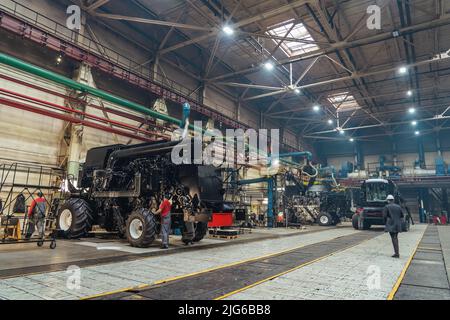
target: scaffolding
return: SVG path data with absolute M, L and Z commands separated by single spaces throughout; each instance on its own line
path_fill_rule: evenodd
M 64 179 L 64 174 L 62 170 L 50 167 L 28 163 L 11 162 L 0 164 L 0 197 L 1 203 L 0 210 L 1 226 L 4 231 L 1 242 L 5 243 L 9 240 L 14 240 L 19 241 L 28 232 L 28 208 L 26 205 L 21 212 L 14 212 L 14 208 L 19 195 L 23 195 L 25 200 L 25 204 L 34 200 L 37 193 L 42 192 L 47 203 L 47 216 L 54 216 L 51 214 L 56 208 L 60 193 L 61 183 Z M 46 219 L 45 229 L 51 227 L 52 219 Z M 46 240 L 42 238 L 36 241 L 40 247 Z M 55 246 L 54 237 L 47 241 L 52 241 L 51 247 Z M 20 227 L 20 219 L 23 220 Z

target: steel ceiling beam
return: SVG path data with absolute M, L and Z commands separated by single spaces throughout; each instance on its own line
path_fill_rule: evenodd
M 380 127 L 384 126 L 384 124 L 373 124 L 369 125 L 353 127 L 341 128 L 343 132 L 349 131 L 353 131 L 357 130 L 373 128 Z M 450 115 L 448 116 L 442 116 L 438 115 L 433 117 L 415 120 L 419 123 L 420 122 L 426 122 L 443 120 L 450 119 Z M 312 133 L 312 135 L 318 135 L 331 133 L 335 133 L 337 132 L 336 128 L 331 130 L 326 130 Z M 400 121 L 394 122 L 388 123 L 393 126 L 395 125 L 399 125 L 410 124 L 410 120 L 406 121 Z
M 386 73 L 397 72 L 398 67 L 392 67 L 386 69 L 368 72 L 362 72 L 354 71 L 351 75 L 319 82 L 301 85 L 296 88 L 301 89 L 305 89 L 329 84 L 344 81 L 366 77 L 376 75 L 384 74 Z M 404 65 L 408 68 L 418 67 L 431 64 L 435 62 L 450 59 L 450 55 L 440 55 L 440 57 L 437 57 L 407 65 Z M 270 93 L 249 97 L 243 100 L 245 101 L 256 100 L 264 97 L 277 95 L 286 92 L 287 89 L 280 90 Z M 401 77 L 398 74 L 397 77 Z
M 321 49 L 312 51 L 308 53 L 294 56 L 278 61 L 277 65 L 283 65 L 310 59 L 323 55 L 334 53 L 337 50 L 341 50 L 349 48 L 353 48 L 376 43 L 392 39 L 397 37 L 392 33 L 398 32 L 399 36 L 406 34 L 419 32 L 444 26 L 450 24 L 450 15 L 445 15 L 440 18 L 398 29 L 355 40 L 351 41 L 340 41 L 331 44 L 330 48 L 323 50 Z M 260 70 L 263 66 L 257 66 L 240 70 L 212 78 L 206 79 L 209 81 L 215 81 L 220 80 L 238 75 L 255 72 Z
M 217 85 L 221 85 L 233 87 L 251 88 L 254 89 L 269 90 L 277 91 L 285 88 L 280 87 L 275 87 L 262 85 L 250 84 L 239 83 L 229 82 L 219 82 L 221 83 L 216 83 Z
M 382 137 L 389 136 L 393 136 L 409 134 L 409 135 L 413 136 L 411 130 L 405 130 L 401 131 L 394 131 L 387 133 L 378 133 L 359 136 L 355 137 L 355 140 L 366 140 L 366 139 Z M 339 137 L 321 136 L 316 136 L 306 135 L 303 137 L 307 138 L 319 140 L 337 140 L 344 141 L 348 140 L 348 137 L 344 137 L 340 138 Z M 429 129 L 421 130 L 420 136 L 421 135 L 422 136 L 430 133 L 447 130 L 450 130 L 450 127 L 441 127 L 438 131 L 434 129 Z
M 92 15 L 101 18 L 116 20 L 123 21 L 129 21 L 147 24 L 157 25 L 169 27 L 173 27 L 181 29 L 188 29 L 192 30 L 201 31 L 211 32 L 217 30 L 216 28 L 208 28 L 199 26 L 167 21 L 150 19 L 135 17 L 119 15 L 115 14 L 99 13 L 93 12 Z
M 108 3 L 111 0 L 98 0 L 85 8 L 85 10 L 91 12 L 104 5 Z
M 279 15 L 294 8 L 296 8 L 306 4 L 314 2 L 318 0 L 298 0 L 291 3 L 256 15 L 242 20 L 237 22 L 229 25 L 231 28 L 235 29 L 255 23 L 262 20 L 267 19 L 274 16 Z M 180 43 L 166 49 L 162 51 L 164 54 L 184 47 L 210 38 L 216 36 L 221 30 L 217 29 L 206 35 L 199 37 L 194 38 Z

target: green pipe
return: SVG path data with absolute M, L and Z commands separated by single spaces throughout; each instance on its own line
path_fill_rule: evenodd
M 4 64 L 35 75 L 60 84 L 75 90 L 88 93 L 92 95 L 110 102 L 153 117 L 162 120 L 173 123 L 179 126 L 181 125 L 181 120 L 169 116 L 155 111 L 141 105 L 108 93 L 104 91 L 78 82 L 64 76 L 58 74 L 33 65 L 16 58 L 10 56 L 0 52 L 0 63 Z

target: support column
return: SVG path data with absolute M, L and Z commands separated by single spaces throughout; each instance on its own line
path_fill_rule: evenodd
M 159 56 L 157 55 L 151 67 L 152 77 L 152 79 L 157 81 L 161 81 L 163 79 L 159 79 L 158 66 L 159 68 Z
M 438 157 L 442 157 L 442 152 L 440 136 L 440 132 L 438 130 L 436 133 L 436 143 L 437 155 Z
M 204 104 L 204 102 L 206 98 L 206 82 L 205 84 L 204 82 L 199 90 L 199 97 L 200 103 Z
M 397 144 L 394 140 L 392 143 L 392 154 L 393 164 L 394 166 L 398 166 L 398 159 Z
M 423 141 L 422 137 L 419 137 L 418 140 L 418 148 L 419 164 L 421 169 L 425 169 L 426 164 L 425 161 L 425 153 L 424 148 Z
M 362 147 L 360 143 L 358 142 L 356 142 L 354 146 L 355 161 L 356 165 L 359 170 L 364 170 L 364 155 L 362 151 Z
M 268 186 L 268 200 L 267 219 L 267 227 L 272 228 L 274 223 L 274 211 L 273 213 L 274 207 L 273 208 L 274 200 L 274 181 L 273 177 L 269 177 L 267 182 Z
M 168 109 L 165 100 L 162 98 L 158 98 L 154 103 L 152 107 L 152 109 L 160 113 L 168 115 Z M 165 122 L 163 120 L 157 119 L 156 118 L 156 123 L 161 126 L 164 126 Z
M 80 157 L 82 149 L 83 137 L 83 125 L 71 123 L 66 123 L 64 127 L 63 138 L 64 144 L 66 148 L 64 159 L 61 164 L 61 167 L 65 165 L 68 177 L 73 181 L 76 186 L 80 167 Z M 73 79 L 78 82 L 93 86 L 94 84 L 90 68 L 87 64 L 81 63 L 74 73 Z M 68 95 L 76 98 L 83 99 L 86 103 L 74 103 L 70 100 L 66 100 L 66 104 L 75 109 L 85 112 L 86 110 L 87 101 L 83 95 L 73 91 L 69 91 Z M 86 23 L 86 15 L 83 11 L 81 18 L 81 27 L 78 33 L 76 33 L 75 41 L 80 43 L 83 41 L 83 37 L 85 33 Z M 80 118 L 84 118 L 81 115 Z
M 236 120 L 239 121 L 240 121 L 241 117 L 241 101 L 239 100 L 236 105 Z
M 67 152 L 67 172 L 68 176 L 75 182 L 77 182 L 79 173 L 80 163 L 80 157 L 82 149 L 84 128 L 82 124 L 72 124 L 67 127 L 67 134 L 70 138 L 68 147 Z M 92 77 L 90 66 L 86 64 L 82 63 L 76 71 L 73 78 L 75 81 L 95 87 L 94 81 Z M 87 103 L 73 103 L 72 101 L 68 101 L 68 102 L 72 108 L 85 112 Z M 71 95 L 74 96 L 74 95 L 78 98 L 83 98 L 77 94 L 72 92 Z

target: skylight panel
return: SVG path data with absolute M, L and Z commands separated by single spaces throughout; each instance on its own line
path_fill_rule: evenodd
M 276 25 L 269 29 L 266 33 L 272 36 L 293 38 L 301 40 L 314 41 L 314 40 L 304 25 L 300 23 L 295 24 L 294 19 L 291 19 Z M 319 49 L 319 47 L 313 43 L 308 43 L 289 41 L 283 41 L 280 47 L 286 55 L 290 57 L 296 55 L 300 54 L 305 53 Z M 274 39 L 273 40 L 277 45 L 282 40 Z
M 337 111 L 341 112 L 350 111 L 357 109 L 361 108 L 360 107 L 353 95 L 348 92 L 342 92 L 344 93 L 333 94 L 328 96 L 328 101 L 335 107 Z

